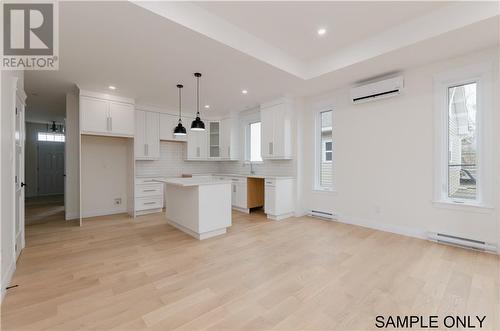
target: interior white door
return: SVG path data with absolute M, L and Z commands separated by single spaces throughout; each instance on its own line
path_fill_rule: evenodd
M 51 195 L 64 194 L 64 143 L 52 142 L 48 142 L 44 143 L 39 143 L 38 148 L 38 195 Z
M 25 243 L 24 236 L 25 212 L 25 194 L 24 190 L 25 184 L 25 173 L 24 169 L 25 153 L 25 133 L 24 110 L 24 105 L 17 99 L 16 104 L 15 115 L 15 191 L 15 248 L 16 258 L 20 256 L 21 251 L 24 247 Z

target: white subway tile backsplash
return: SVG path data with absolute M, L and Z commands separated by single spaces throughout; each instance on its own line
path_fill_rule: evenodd
M 212 161 L 186 161 L 187 143 L 160 141 L 160 160 L 152 161 L 136 161 L 136 176 L 150 176 L 173 177 L 181 176 L 183 174 L 210 173 L 226 173 L 245 174 L 250 173 L 250 165 L 244 163 L 239 161 L 224 161 L 220 162 Z M 295 160 L 275 160 L 273 161 L 264 161 L 264 163 L 253 165 L 255 173 L 261 175 L 270 175 L 295 176 Z

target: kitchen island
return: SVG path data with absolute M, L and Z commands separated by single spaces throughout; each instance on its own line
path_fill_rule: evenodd
M 165 184 L 166 216 L 167 222 L 173 226 L 197 239 L 202 240 L 226 233 L 226 229 L 231 226 L 231 182 L 229 181 L 207 178 L 165 178 L 154 180 Z

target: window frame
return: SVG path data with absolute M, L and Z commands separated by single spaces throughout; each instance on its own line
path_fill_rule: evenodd
M 48 132 L 38 131 L 37 134 L 37 143 L 64 143 L 66 142 L 66 138 L 65 134 L 61 133 L 53 132 Z M 48 139 L 42 140 L 40 139 L 40 135 L 44 135 L 46 136 L 50 135 L 54 137 L 54 140 L 46 140 Z M 58 136 L 63 137 L 63 140 L 56 140 L 55 137 Z
M 259 118 L 259 120 L 256 120 L 248 121 L 245 126 L 245 163 L 259 164 L 264 162 L 262 156 L 262 149 L 261 152 L 261 160 L 256 161 L 252 161 L 251 158 L 251 126 L 252 124 L 261 123 L 261 134 L 262 132 L 262 122 Z
M 317 110 L 314 114 L 315 127 L 314 132 L 314 179 L 313 190 L 323 192 L 335 192 L 335 173 L 334 169 L 335 165 L 335 150 L 334 127 L 334 112 L 333 107 L 327 107 Z M 321 117 L 322 113 L 331 111 L 332 121 L 332 137 L 331 141 L 332 145 L 332 160 L 327 162 L 332 163 L 332 183 L 330 187 L 321 185 L 321 164 L 324 158 L 323 147 L 321 136 L 322 129 L 321 124 Z
M 491 208 L 492 190 L 491 184 L 493 177 L 491 169 L 492 159 L 492 150 L 491 146 L 492 136 L 491 125 L 492 91 L 492 81 L 491 77 L 492 69 L 492 63 L 480 63 L 438 74 L 434 76 L 434 112 L 435 116 L 434 167 L 435 171 L 434 178 L 434 197 L 433 201 L 435 206 L 456 206 L 462 208 Z M 476 163 L 477 170 L 476 189 L 476 199 L 464 199 L 449 197 L 449 88 L 476 82 L 476 128 L 477 132 Z

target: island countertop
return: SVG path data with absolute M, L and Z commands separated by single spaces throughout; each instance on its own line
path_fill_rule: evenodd
M 152 180 L 154 181 L 183 187 L 196 186 L 207 185 L 211 185 L 230 184 L 230 181 L 210 178 L 199 178 L 193 177 L 195 178 L 159 178 Z

